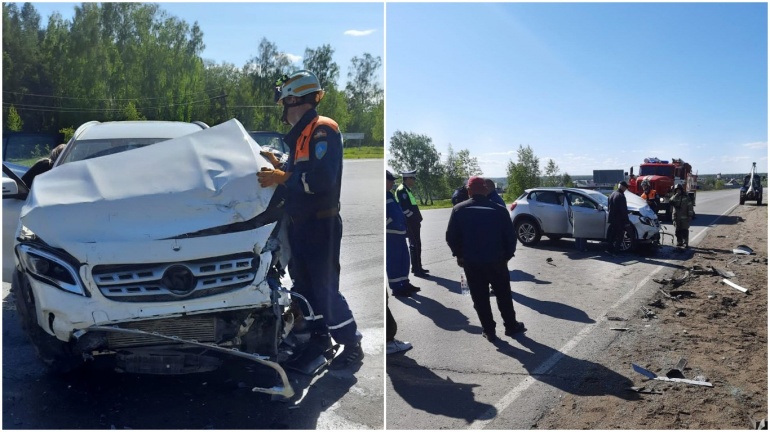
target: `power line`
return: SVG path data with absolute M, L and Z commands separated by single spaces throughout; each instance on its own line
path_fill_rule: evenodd
M 151 100 L 162 99 L 162 97 L 148 98 L 149 97 L 129 98 L 121 99 L 99 98 L 95 99 L 91 98 L 77 97 L 64 96 L 44 95 L 28 93 L 7 91 L 3 89 L 3 93 L 25 96 L 48 98 L 77 100 L 94 101 L 128 101 Z M 223 90 L 224 86 L 219 88 L 193 93 L 184 96 L 191 96 L 203 93 L 209 93 Z
M 70 113 L 83 112 L 121 112 L 125 110 L 125 108 L 103 108 L 89 109 L 70 107 L 53 107 L 42 105 L 15 104 L 8 102 L 3 102 L 3 105 L 7 107 L 14 106 L 17 110 L 51 112 L 66 112 Z M 183 103 L 145 107 L 135 107 L 138 112 L 155 109 L 169 108 L 181 106 L 200 105 L 218 99 L 225 98 L 227 95 L 221 95 L 210 98 Z

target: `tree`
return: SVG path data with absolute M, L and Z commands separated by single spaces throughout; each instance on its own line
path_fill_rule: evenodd
M 550 187 L 554 187 L 559 185 L 560 181 L 559 172 L 559 168 L 553 159 L 549 159 L 545 168 L 545 173 L 544 186 Z
M 532 149 L 528 146 L 525 148 L 520 145 L 519 149 L 517 150 L 518 162 L 509 161 L 507 169 L 507 179 L 508 187 L 505 196 L 506 201 L 513 201 L 527 189 L 539 186 L 540 180 L 539 158 L 536 157 Z
M 444 169 L 446 182 L 450 190 L 456 189 L 471 177 L 484 175 L 478 164 L 478 158 L 470 156 L 470 151 L 465 149 L 455 153 L 450 143 L 448 148 L 448 152 Z
M 337 88 L 337 81 L 339 77 L 339 66 L 332 59 L 334 51 L 328 43 L 315 49 L 306 48 L 303 60 L 303 67 L 312 72 L 318 77 L 321 87 L 325 90 L 332 88 Z
M 18 113 L 12 104 L 9 109 L 9 112 L 7 121 L 7 125 L 8 129 L 12 131 L 19 132 L 22 130 L 23 124 L 22 120 Z
M 560 182 L 562 187 L 574 187 L 574 183 L 571 177 L 568 173 L 565 172 L 561 177 L 561 181 Z
M 377 72 L 381 66 L 382 62 L 380 57 L 374 57 L 366 52 L 362 58 L 354 57 L 351 61 L 351 67 L 348 73 L 348 82 L 345 89 L 348 103 L 348 109 L 351 115 L 348 132 L 365 133 L 363 145 L 383 145 L 385 140 L 379 142 L 375 140 L 374 136 L 379 136 L 379 129 L 382 127 L 382 123 L 375 118 L 378 113 L 384 113 L 384 109 L 378 112 L 377 107 L 383 99 L 383 90 L 379 83 Z M 378 132 L 374 132 L 377 127 Z
M 422 205 L 433 204 L 434 193 L 440 190 L 444 181 L 444 170 L 441 164 L 441 154 L 435 150 L 430 137 L 409 132 L 396 131 L 391 138 L 389 150 L 392 156 L 388 163 L 398 172 L 417 169 L 417 186 L 419 198 Z

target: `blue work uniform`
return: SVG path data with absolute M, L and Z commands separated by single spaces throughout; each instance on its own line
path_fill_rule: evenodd
M 386 191 L 386 270 L 389 286 L 394 293 L 403 292 L 405 285 L 409 283 L 410 256 L 406 241 L 407 235 L 406 219 L 398 202 L 390 191 Z
M 396 190 L 396 196 L 406 220 L 412 271 L 416 273 L 422 271 L 421 250 L 421 222 L 423 219 L 415 199 L 411 191 L 403 182 Z
M 285 171 L 293 173 L 286 183 L 287 190 L 286 213 L 289 217 L 288 234 L 291 251 L 289 271 L 294 284 L 293 290 L 307 298 L 314 311 L 316 318 L 311 326 L 315 332 L 328 332 L 338 343 L 345 345 L 358 343 L 357 326 L 346 300 L 339 291 L 340 263 L 340 251 L 342 232 L 342 222 L 339 212 L 342 172 L 342 137 L 334 120 L 318 116 L 314 109 L 309 109 L 285 137 L 285 141 L 291 148 Z

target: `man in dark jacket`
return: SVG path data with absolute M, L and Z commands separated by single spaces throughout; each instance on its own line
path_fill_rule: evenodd
M 453 207 L 446 234 L 446 241 L 457 260 L 458 265 L 464 269 L 473 302 L 483 329 L 482 335 L 491 342 L 497 341 L 489 296 L 489 285 L 495 293 L 498 308 L 504 321 L 506 335 L 511 335 L 524 330 L 523 323 L 517 322 L 511 296 L 510 280 L 507 263 L 514 255 L 516 247 L 516 236 L 508 213 L 505 208 L 488 200 L 484 178 L 472 177 L 468 183 L 469 194 L 472 198 Z
M 624 193 L 628 188 L 628 184 L 624 181 L 621 181 L 616 189 L 609 198 L 608 207 L 609 217 L 608 239 L 611 250 L 615 252 L 619 251 L 623 238 L 626 227 L 629 223 L 627 203 Z

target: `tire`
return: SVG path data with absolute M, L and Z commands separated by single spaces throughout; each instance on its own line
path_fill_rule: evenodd
M 761 206 L 762 204 L 762 197 L 763 199 L 762 195 L 759 195 L 758 199 L 757 197 L 757 206 Z
M 63 342 L 45 332 L 37 323 L 35 300 L 31 288 L 25 278 L 15 273 L 11 289 L 22 329 L 35 349 L 39 358 L 46 366 L 50 372 L 59 373 L 66 373 L 71 372 L 83 366 L 84 362 L 81 357 L 74 354 L 69 343 Z
M 740 198 L 740 205 L 744 205 L 745 201 L 745 198 L 741 197 Z
M 560 235 L 547 235 L 548 239 L 552 241 L 558 241 L 564 237 Z
M 635 250 L 637 243 L 637 237 L 635 228 L 631 225 L 628 225 L 623 234 L 623 240 L 620 245 L 620 252 L 627 252 Z
M 536 222 L 529 218 L 519 220 L 516 224 L 515 229 L 517 238 L 524 246 L 535 246 L 539 242 L 542 235 L 541 231 Z

